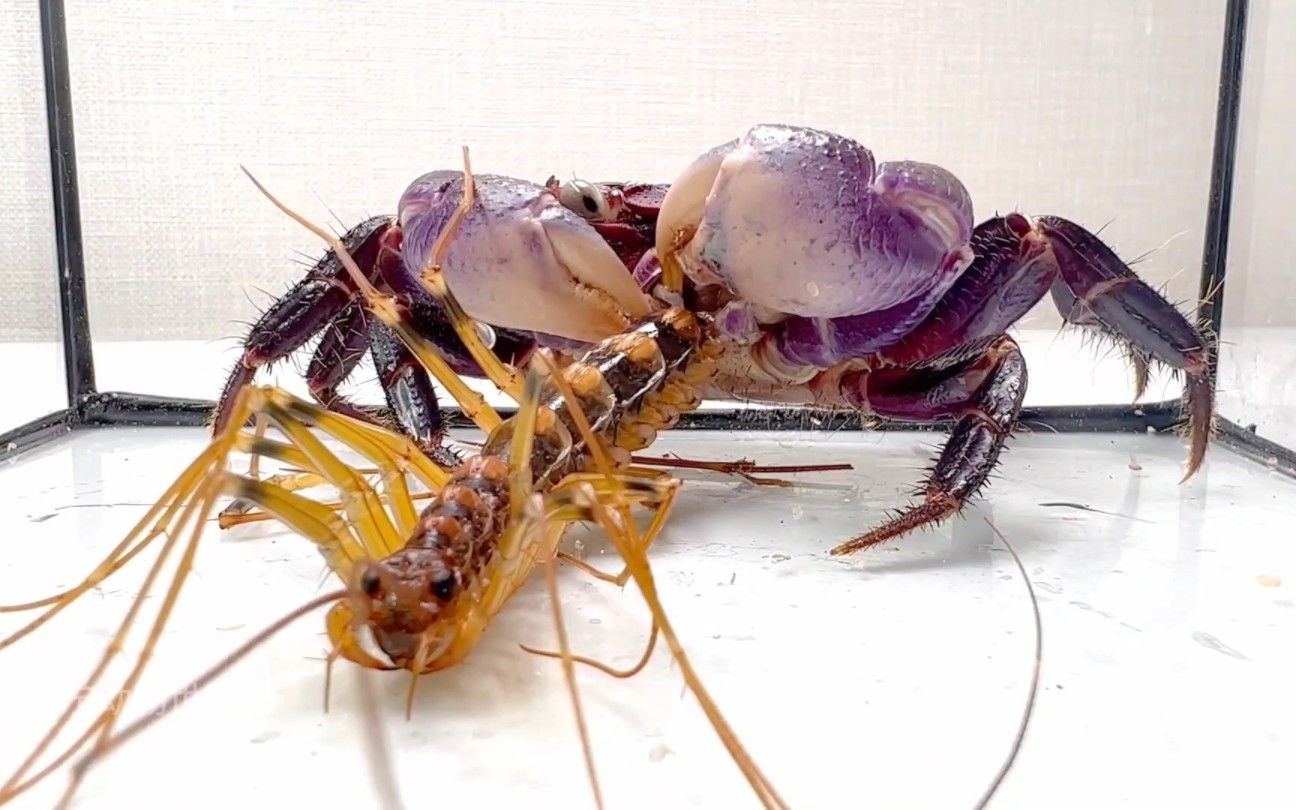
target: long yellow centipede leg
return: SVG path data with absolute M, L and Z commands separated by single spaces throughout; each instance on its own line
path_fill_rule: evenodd
M 653 483 L 660 486 L 660 496 L 653 505 L 655 510 L 653 519 L 636 546 L 638 552 L 645 553 L 663 529 L 675 502 L 676 497 L 681 488 L 680 480 L 659 475 Z M 659 632 L 658 625 L 654 622 L 644 651 L 639 661 L 630 669 L 621 671 L 595 659 L 584 656 L 572 656 L 575 662 L 587 665 L 618 678 L 629 678 L 641 671 L 648 661 L 655 647 Z M 620 575 L 612 576 L 582 561 L 560 552 L 559 558 L 598 580 L 615 584 L 621 588 L 628 582 L 630 568 L 627 564 Z M 589 482 L 589 478 L 572 476 L 559 483 L 562 490 L 573 489 L 582 484 Z M 561 653 L 520 645 L 526 652 L 544 657 L 559 658 Z
M 117 714 L 121 711 L 171 614 L 177 598 L 190 571 L 205 521 L 219 493 L 220 476 L 240 435 L 239 427 L 258 411 L 259 391 L 246 387 L 235 396 L 227 429 L 214 437 L 206 449 L 175 480 L 159 502 L 149 510 L 100 565 L 82 583 L 63 594 L 46 612 L 3 642 L 6 646 L 37 629 L 121 567 L 158 537 L 166 535 L 157 558 L 139 588 L 139 593 L 92 671 L 53 724 L 24 761 L 0 787 L 1 806 L 40 782 L 82 748 L 97 732 L 100 742 L 110 734 Z M 148 635 L 139 661 L 118 691 L 121 700 L 102 711 L 86 730 L 47 766 L 29 778 L 24 778 L 83 703 L 80 696 L 88 694 L 101 680 L 109 663 L 123 646 L 125 638 L 172 552 L 179 546 L 187 524 L 194 526 L 156 619 Z
M 9 801 L 39 782 L 86 745 L 97 733 L 101 742 L 111 733 L 115 720 L 131 693 L 165 626 L 188 575 L 208 516 L 219 496 L 228 459 L 243 435 L 238 428 L 265 405 L 264 390 L 246 388 L 236 396 L 230 427 L 216 437 L 167 490 L 166 494 L 138 523 L 107 559 L 80 585 L 68 591 L 41 616 L 5 641 L 10 643 L 39 627 L 113 572 L 158 537 L 165 536 L 157 558 L 140 587 L 140 591 L 97 664 L 76 694 L 86 695 L 100 682 L 110 661 L 123 646 L 125 638 L 168 559 L 177 548 L 183 548 L 180 561 L 145 643 L 139 660 L 118 692 L 124 698 L 110 704 L 60 756 L 33 776 L 24 779 L 84 701 L 74 697 L 24 761 L 0 788 L 0 805 Z M 187 528 L 191 526 L 189 540 L 183 541 Z
M 244 514 L 253 506 L 250 502 L 235 500 L 219 513 L 218 520 L 223 522 L 226 517 Z M 262 414 L 256 414 L 254 426 L 254 436 L 258 439 L 264 438 L 267 427 L 267 422 Z M 247 476 L 258 479 L 260 472 L 260 457 L 253 455 L 249 462 Z M 306 483 L 308 479 L 298 482 L 294 482 L 299 489 L 318 484 Z
M 332 602 L 337 609 L 356 595 L 355 582 L 362 563 L 389 552 L 389 542 L 379 522 L 353 510 L 331 508 L 271 483 L 222 471 L 219 476 L 222 492 L 255 503 L 297 533 L 314 542 L 335 574 L 348 583 L 348 589 L 320 596 L 282 618 L 195 681 L 190 688 L 201 688 L 275 632 L 310 611 Z M 336 468 L 342 463 L 313 438 L 303 433 L 311 420 L 299 421 L 298 413 L 316 407 L 278 389 L 255 389 L 251 393 L 261 414 L 277 425 L 295 444 L 282 443 L 241 433 L 235 445 L 246 452 L 300 465 L 303 476 L 321 476 L 337 486 L 347 504 L 368 504 L 376 496 L 366 480 L 357 475 L 347 476 Z M 402 482 L 410 461 L 384 447 L 381 434 L 367 435 L 362 431 L 347 436 L 346 418 L 339 415 L 331 427 L 335 438 L 379 464 L 378 472 L 386 480 L 393 477 Z M 340 654 L 370 669 L 390 670 L 396 668 L 368 656 L 358 644 L 352 630 L 357 613 L 332 610 L 326 620 L 330 635 L 342 637 L 342 642 L 329 657 L 330 666 Z M 102 741 L 74 770 L 74 786 L 92 763 L 151 724 L 159 716 L 158 712 L 133 724 L 117 735 Z M 395 781 L 385 757 L 385 746 L 379 745 L 379 779 L 388 808 L 400 806 L 392 785 Z M 414 517 L 407 487 L 393 492 L 393 497 L 407 499 L 402 511 Z M 325 674 L 326 701 L 331 678 Z M 338 616 L 349 622 L 344 626 L 337 625 Z M 376 735 L 373 722 L 368 731 Z M 359 517 L 352 526 L 349 517 Z
M 432 492 L 439 490 L 449 480 L 449 473 L 425 454 L 407 437 L 326 409 L 302 399 L 294 398 L 284 404 L 287 410 L 301 421 L 315 426 L 347 445 L 376 465 L 376 469 L 352 469 L 360 475 L 374 474 L 381 476 L 387 489 L 386 498 L 396 514 L 398 526 L 404 535 L 412 516 L 412 500 L 416 497 L 409 494 L 403 473 L 410 473 Z M 302 457 L 287 455 L 276 457 L 301 469 L 297 472 L 271 478 L 275 483 L 290 489 L 305 489 L 325 482 L 324 478 L 304 469 L 309 466 Z M 223 528 L 267 519 L 266 513 L 248 512 L 244 514 L 221 515 L 220 524 Z M 339 502 L 332 508 L 343 508 Z
M 0 788 L 0 804 L 6 803 L 36 784 L 78 751 L 97 733 L 101 741 L 110 734 L 118 712 L 133 689 L 174 607 L 175 600 L 187 577 L 207 516 L 213 507 L 218 490 L 211 472 L 224 467 L 235 431 L 230 429 L 215 438 L 210 446 L 176 483 L 177 506 L 181 497 L 190 496 L 177 521 L 173 522 L 171 509 L 154 528 L 156 534 L 166 535 L 157 559 L 140 587 L 140 592 L 95 667 L 53 725 L 25 760 Z M 157 579 L 168 556 L 178 547 L 186 525 L 192 522 L 194 529 L 182 551 L 181 560 L 145 643 L 139 662 L 131 671 L 118 693 L 123 699 L 115 706 L 111 703 L 67 749 L 49 765 L 27 780 L 23 778 L 66 725 L 81 704 L 79 696 L 87 694 L 101 679 L 109 663 L 122 647 L 130 627 Z M 243 425 L 251 414 L 245 390 L 236 399 L 234 410 L 242 419 L 230 421 L 232 425 Z M 74 786 L 70 786 L 63 803 L 69 800 Z
M 442 263 L 450 244 L 462 221 L 475 206 L 475 183 L 467 146 L 463 150 L 463 190 L 460 202 L 434 242 L 425 265 L 419 275 L 420 283 L 445 306 L 448 320 L 461 340 L 488 380 L 516 402 L 520 402 L 523 394 L 522 375 L 499 359 L 484 343 L 475 326 L 475 321 L 466 312 L 446 284 L 442 270 Z
M 237 496 L 254 503 L 317 546 L 332 571 L 346 584 L 353 581 L 357 564 L 375 558 L 368 550 L 376 550 L 379 538 L 364 536 L 357 527 L 360 548 L 366 550 L 361 555 L 354 552 L 358 541 L 339 514 L 325 505 L 264 481 L 247 478 L 231 477 L 226 487 Z M 333 665 L 339 655 L 370 670 L 390 671 L 398 669 L 373 657 L 363 649 L 350 629 L 354 625 L 355 615 L 348 602 L 338 601 L 331 607 L 326 617 L 326 628 L 330 636 L 342 639 L 334 652 L 328 657 L 324 689 L 324 709 L 328 711 Z
M 646 553 L 663 529 L 675 502 L 676 496 L 683 483 L 660 471 L 652 470 L 637 470 L 633 469 L 621 471 L 620 475 L 627 478 L 638 477 L 662 481 L 665 494 L 661 500 L 649 505 L 654 511 L 654 516 L 644 535 L 642 550 Z M 603 571 L 589 563 L 564 552 L 560 552 L 558 556 L 565 563 L 573 566 L 597 580 L 615 585 L 622 589 L 630 580 L 629 566 L 624 566 L 620 572 L 614 575 Z M 563 483 L 593 482 L 603 477 L 596 474 L 574 474 L 565 479 Z
M 371 312 L 397 334 L 421 363 L 447 390 L 458 403 L 465 414 L 483 431 L 488 433 L 500 424 L 502 420 L 498 413 L 488 405 L 481 395 L 469 387 L 449 366 L 432 343 L 419 335 L 405 321 L 393 298 L 382 293 L 367 279 L 341 241 L 334 235 L 302 216 L 275 197 L 244 166 L 243 171 L 263 195 L 282 212 L 326 242 L 347 270 L 351 280 L 366 300 Z
M 216 439 L 173 487 L 177 502 L 188 500 L 177 520 L 172 518 L 174 506 L 153 530 L 168 537 L 138 596 L 99 663 L 77 694 L 85 694 L 98 683 L 108 662 L 120 646 L 170 552 L 180 545 L 187 526 L 192 527 L 179 564 L 138 659 L 117 693 L 131 695 L 167 622 L 189 571 L 207 518 L 220 495 L 242 496 L 272 511 L 292 528 L 318 545 L 331 568 L 343 578 L 351 573 L 357 561 L 383 554 L 389 541 L 381 523 L 372 519 L 368 509 L 348 510 L 355 519 L 350 526 L 345 512 L 340 513 L 287 490 L 228 472 L 225 468 L 229 454 L 238 448 L 263 448 L 268 456 L 286 455 L 314 466 L 307 471 L 328 476 L 356 504 L 372 503 L 375 493 L 362 478 L 349 479 L 333 468 L 341 462 L 308 434 L 302 442 L 304 425 L 288 412 L 297 400 L 291 395 L 276 389 L 248 387 L 238 394 L 231 426 L 244 424 L 252 414 L 262 414 L 299 444 L 280 454 L 281 444 L 230 428 Z M 29 790 L 97 737 L 89 759 L 108 746 L 124 701 L 112 702 L 66 750 L 36 774 L 23 779 L 68 721 L 81 701 L 74 700 L 24 763 L 0 789 L 0 805 Z M 76 769 L 60 806 L 65 806 L 78 786 L 85 769 Z
M 17 612 L 45 607 L 51 609 L 0 641 L 0 650 L 9 647 L 47 622 L 86 592 L 98 586 L 146 548 L 163 533 L 181 507 L 183 496 L 191 491 L 202 472 L 213 463 L 219 451 L 215 445 L 210 445 L 172 484 L 159 500 L 137 523 L 121 542 L 111 550 L 94 570 L 78 585 L 49 597 L 21 604 L 0 607 L 0 613 Z M 152 529 L 146 529 L 152 523 Z
M 629 514 L 629 506 L 622 498 L 628 480 L 617 477 L 603 453 L 594 452 L 594 461 L 606 480 L 595 482 L 581 482 L 576 489 L 578 494 L 586 494 L 591 512 L 603 527 L 625 561 L 652 614 L 654 623 L 665 640 L 688 685 L 716 732 L 763 805 L 768 810 L 787 810 L 787 805 L 741 743 L 698 676 L 667 616 L 657 591 L 653 575 L 635 525 Z M 567 405 L 576 426 L 587 442 L 597 444 L 587 419 L 576 402 L 568 397 Z M 564 667 L 571 667 L 570 651 L 563 649 Z M 599 497 L 600 493 L 609 497 L 619 508 L 615 510 Z
M 637 540 L 637 531 L 632 521 L 622 520 L 612 509 L 605 507 L 596 493 L 599 489 L 618 488 L 621 482 L 611 481 L 601 484 L 587 483 L 592 511 L 624 559 L 653 616 L 654 621 L 681 671 L 687 684 L 731 756 L 767 810 L 788 810 L 788 806 L 742 744 L 694 669 L 662 605 L 648 561 L 642 552 L 642 542 Z

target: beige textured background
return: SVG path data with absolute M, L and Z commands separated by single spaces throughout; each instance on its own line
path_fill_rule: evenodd
M 1245 71 L 1230 240 L 1224 327 L 1296 326 L 1296 230 L 1293 226 L 1293 212 L 1296 208 L 1296 154 L 1292 149 L 1296 125 L 1296 4 L 1287 0 L 1252 0 Z
M 1139 270 L 1179 301 L 1195 297 L 1207 187 L 1224 0 L 808 0 L 795 4 L 771 0 L 488 2 L 191 0 L 180 8 L 147 0 L 67 0 L 93 333 L 100 340 L 214 339 L 233 335 L 299 273 L 298 253 L 317 254 L 315 239 L 271 209 L 237 170 L 245 162 L 282 197 L 335 224 L 391 210 L 406 183 L 425 170 L 457 165 L 459 144 L 471 145 L 477 169 L 543 179 L 551 173 L 613 178 L 668 179 L 693 156 L 762 120 L 803 123 L 850 133 L 885 159 L 906 157 L 942 163 L 962 175 L 983 217 L 1008 208 L 1063 214 L 1098 228 L 1128 258 L 1154 251 Z M 0 170 L 0 210 L 7 232 L 0 341 L 56 339 L 36 4 L 7 0 L 0 15 Z M 1047 301 L 1026 326 L 1052 326 L 1057 319 Z M 1274 318 L 1262 294 L 1250 318 Z

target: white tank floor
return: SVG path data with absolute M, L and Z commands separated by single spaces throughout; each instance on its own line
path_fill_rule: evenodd
M 1038 595 L 1043 621 L 1043 668 L 1036 714 L 1017 763 L 992 808 L 1296 807 L 1289 767 L 1296 758 L 1296 543 L 1296 486 L 1278 474 L 1216 448 L 1198 478 L 1180 487 L 1184 443 L 1170 437 L 1027 435 L 1014 440 L 984 501 L 951 523 L 843 561 L 825 554 L 831 545 L 875 524 L 906 498 L 940 436 L 931 434 L 674 434 L 656 448 L 689 458 L 750 459 L 769 464 L 851 462 L 855 471 L 799 476 L 809 487 L 783 490 L 690 473 L 674 519 L 650 554 L 667 611 L 703 679 L 743 741 L 793 808 L 971 808 L 1009 750 L 1027 696 L 1035 637 L 1027 588 L 985 519 L 990 518 L 1020 553 Z M 337 667 L 330 714 L 322 712 L 325 641 L 319 613 L 303 619 L 91 772 L 76 806 L 88 808 L 376 807 L 354 666 Z M 542 576 L 534 576 L 462 667 L 420 681 L 411 722 L 404 719 L 405 675 L 378 675 L 383 722 L 406 807 L 592 807 L 559 662 L 529 656 L 516 645 L 554 646 Z M 0 590 L 6 603 L 38 598 L 74 584 L 114 545 L 206 441 L 197 428 L 82 432 L 0 468 L 7 505 L 1 516 Z M 627 682 L 585 669 L 578 675 L 608 808 L 751 808 L 757 805 L 660 644 L 647 671 Z M 128 723 L 289 608 L 321 592 L 323 561 L 305 541 L 264 523 L 209 537 L 153 663 L 122 716 Z M 0 778 L 6 778 L 77 689 L 136 592 L 151 552 L 38 632 L 0 653 L 5 687 L 0 693 Z M 562 567 L 563 604 L 574 649 L 624 668 L 637 660 L 649 626 L 636 588 L 620 591 Z M 87 704 L 105 706 L 139 648 L 140 628 Z M 11 806 L 48 809 L 67 780 L 63 772 Z M 611 569 L 616 556 L 592 532 L 576 529 L 586 557 Z M 0 630 L 9 632 L 32 614 L 0 615 Z

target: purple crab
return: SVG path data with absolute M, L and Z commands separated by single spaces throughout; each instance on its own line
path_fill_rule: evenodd
M 957 177 L 937 165 L 912 161 L 877 162 L 869 149 L 847 137 L 801 126 L 761 125 L 697 158 L 662 194 L 654 211 L 642 184 L 633 186 L 639 205 L 626 206 L 624 184 L 569 183 L 560 196 L 571 209 L 604 226 L 615 223 L 626 234 L 654 230 L 653 246 L 636 261 L 635 279 L 656 298 L 713 314 L 715 330 L 730 344 L 710 395 L 762 401 L 850 407 L 860 412 L 899 421 L 954 422 L 951 435 L 920 490 L 922 499 L 879 527 L 834 548 L 833 554 L 847 554 L 954 516 L 984 485 L 1017 422 L 1027 386 L 1027 369 L 1019 347 L 1005 332 L 1048 293 L 1068 323 L 1090 329 L 1119 344 L 1135 362 L 1140 396 L 1149 364 L 1165 365 L 1186 377 L 1186 405 L 1190 442 L 1185 481 L 1197 471 L 1207 450 L 1214 410 L 1206 341 L 1197 329 L 1094 234 L 1065 218 L 1008 213 L 975 224 L 971 197 Z

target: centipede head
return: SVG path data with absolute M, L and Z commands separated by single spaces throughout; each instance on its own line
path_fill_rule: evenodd
M 367 567 L 360 576 L 359 584 L 366 601 L 366 622 L 377 645 L 397 667 L 417 669 L 419 660 L 426 664 L 432 651 L 443 648 L 453 640 L 455 627 L 455 602 L 461 591 L 461 576 L 446 555 L 434 549 L 414 548 L 400 551 Z
M 404 547 L 379 560 L 362 566 L 356 571 L 357 618 L 369 628 L 377 645 L 395 666 L 419 672 L 437 668 L 438 658 L 455 644 L 463 624 L 471 618 L 483 573 L 493 555 L 510 506 L 508 465 L 498 457 L 475 456 L 455 470 L 449 482 L 421 513 Z

